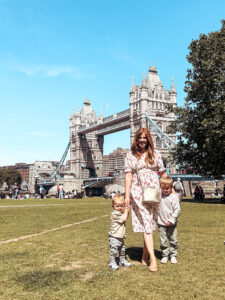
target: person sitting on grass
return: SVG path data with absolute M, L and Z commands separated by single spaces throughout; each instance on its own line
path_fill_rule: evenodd
M 109 268 L 113 270 L 118 270 L 120 265 L 121 266 L 129 267 L 132 265 L 126 260 L 125 253 L 125 247 L 124 242 L 126 225 L 126 221 L 129 215 L 129 208 L 125 208 L 124 212 L 125 202 L 124 197 L 118 194 L 117 194 L 113 197 L 112 202 L 112 204 L 113 210 L 111 214 L 111 225 L 109 233 L 110 254 L 109 267 Z M 117 265 L 116 260 L 117 253 L 119 253 L 119 266 Z
M 160 183 L 162 194 L 161 203 L 160 201 L 158 216 L 158 227 L 160 242 L 160 246 L 162 253 L 162 258 L 161 263 L 166 264 L 168 260 L 170 254 L 171 263 L 176 264 L 177 262 L 176 255 L 177 257 L 177 250 L 178 246 L 177 237 L 177 220 L 180 210 L 179 198 L 177 194 L 172 192 L 173 185 L 173 181 L 171 177 L 167 176 L 160 179 Z

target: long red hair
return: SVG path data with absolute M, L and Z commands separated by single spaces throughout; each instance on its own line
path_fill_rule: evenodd
M 154 146 L 152 138 L 150 133 L 148 129 L 146 128 L 141 128 L 136 132 L 131 149 L 132 154 L 139 160 L 141 157 L 142 153 L 138 143 L 140 136 L 144 133 L 147 139 L 146 152 L 146 156 L 145 160 L 148 165 L 148 163 L 153 164 L 154 162 L 154 156 L 155 158 L 154 151 Z

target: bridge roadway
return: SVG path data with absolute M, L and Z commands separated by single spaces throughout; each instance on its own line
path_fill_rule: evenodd
M 91 132 L 96 131 L 96 135 L 105 135 L 113 133 L 130 128 L 130 109 L 129 109 L 122 111 L 109 116 L 95 122 L 93 122 L 89 124 L 81 125 L 79 130 L 78 131 L 79 134 L 86 134 Z M 153 122 L 154 119 L 154 122 L 161 121 L 161 117 L 159 116 L 151 116 Z M 136 118 L 138 117 L 138 113 L 136 110 L 133 114 L 133 117 Z M 171 121 L 171 118 L 169 117 L 164 116 L 164 120 L 167 121 Z
M 96 134 L 99 135 L 105 135 L 113 133 L 130 128 L 130 110 L 128 109 L 117 113 L 92 123 L 80 126 L 80 128 L 78 132 L 80 134 L 86 134 L 90 132 L 97 131 Z
M 83 184 L 84 188 L 91 187 L 99 187 L 106 186 L 104 185 L 111 183 L 109 182 L 113 182 L 113 177 L 100 177 L 98 178 L 93 178 L 83 179 Z
M 91 188 L 98 187 L 102 187 L 110 183 L 114 183 L 113 182 L 114 177 L 98 177 L 94 178 L 89 178 L 83 179 L 83 184 L 84 188 Z M 212 181 L 215 179 L 213 178 L 209 178 L 203 177 L 199 175 L 189 174 L 168 174 L 173 180 L 177 180 L 177 178 L 180 178 L 182 182 L 183 181 Z M 37 185 L 40 186 L 40 185 L 44 186 L 47 191 L 53 186 L 55 185 L 55 182 L 54 181 L 48 182 L 38 182 Z
M 177 180 L 177 178 L 180 178 L 182 182 L 183 181 L 211 181 L 215 179 L 211 178 L 207 178 L 199 175 L 191 174 L 168 174 L 173 180 Z M 95 184 L 101 184 L 101 187 L 102 186 L 107 183 L 112 182 L 114 177 L 100 177 L 98 178 L 93 178 L 83 179 L 83 184 L 85 188 L 88 187 L 92 187 L 96 186 Z

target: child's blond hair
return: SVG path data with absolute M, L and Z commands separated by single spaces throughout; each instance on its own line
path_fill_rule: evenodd
M 171 177 L 167 176 L 168 177 L 164 177 L 160 178 L 160 185 L 161 187 L 165 185 L 169 185 L 171 189 L 173 186 L 173 181 Z
M 120 194 L 116 194 L 112 199 L 112 205 L 114 205 L 114 204 L 119 202 L 120 203 L 124 203 L 125 201 L 124 197 Z

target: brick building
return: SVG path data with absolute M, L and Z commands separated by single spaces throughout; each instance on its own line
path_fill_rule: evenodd
M 103 158 L 103 171 L 102 173 L 103 177 L 111 175 L 114 173 L 118 175 L 124 173 L 124 163 L 125 155 L 129 150 L 130 149 L 126 149 L 118 148 L 108 155 L 104 155 Z

